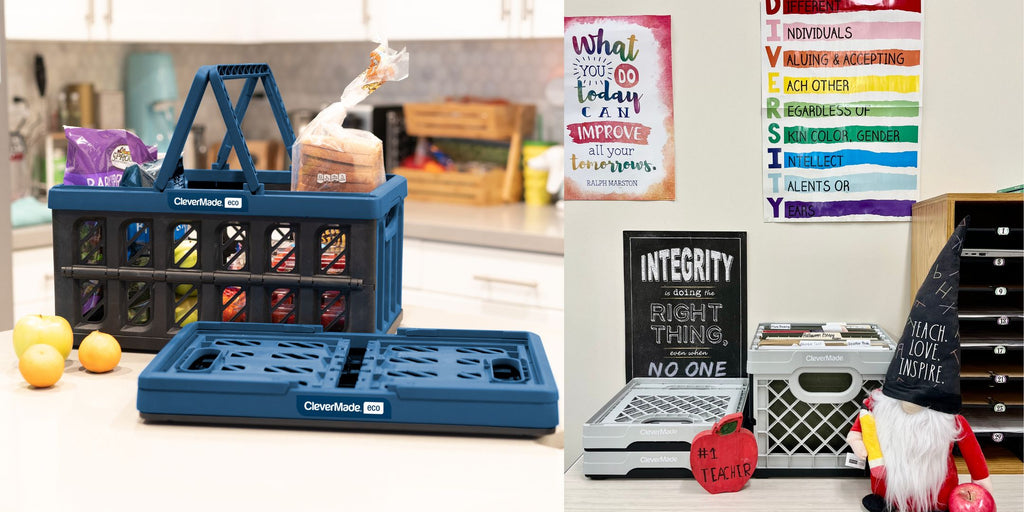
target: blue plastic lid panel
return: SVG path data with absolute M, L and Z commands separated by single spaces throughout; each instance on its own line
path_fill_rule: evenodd
M 557 390 L 539 338 L 531 333 L 519 332 L 404 329 L 393 335 L 339 333 L 323 333 L 319 326 L 268 324 L 226 324 L 218 322 L 197 322 L 186 327 L 161 351 L 139 376 L 138 410 L 143 413 L 208 416 L 491 426 L 521 428 L 554 428 L 557 424 Z

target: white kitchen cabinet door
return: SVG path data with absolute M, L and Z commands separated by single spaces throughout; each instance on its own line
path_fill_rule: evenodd
M 99 38 L 104 35 L 99 20 L 101 16 L 97 8 L 98 4 L 106 0 L 4 0 L 5 37 L 10 40 L 34 40 L 85 41 Z
M 14 306 L 15 322 L 22 316 L 29 314 L 53 314 L 54 308 L 54 284 L 53 251 L 52 246 L 12 252 L 12 269 L 14 297 Z
M 103 40 L 126 42 L 164 42 L 185 43 L 208 42 L 233 43 L 253 40 L 247 38 L 258 33 L 258 29 L 251 24 L 250 11 L 252 4 L 232 1 L 222 2 L 203 0 L 170 0 L 166 1 L 146 0 L 95 0 L 97 4 L 97 17 L 104 26 L 100 32 Z
M 422 241 L 419 247 L 420 256 L 417 264 L 420 274 L 419 281 L 423 290 L 444 294 L 475 298 L 498 303 L 516 304 L 541 308 L 564 309 L 564 297 L 563 258 L 555 255 L 426 241 Z
M 258 32 L 251 34 L 251 41 L 261 43 L 288 42 L 368 41 L 372 35 L 368 30 L 367 25 L 370 13 L 369 2 L 377 0 L 294 0 L 286 3 L 274 0 L 260 0 L 254 3 L 259 8 L 251 11 L 256 15 L 254 25 L 260 27 Z
M 371 35 L 378 33 L 396 41 L 417 40 L 494 39 L 507 38 L 511 36 L 517 12 L 514 5 L 519 0 L 436 0 L 432 1 L 412 0 L 369 0 L 369 24 Z
M 564 2 L 544 0 L 517 0 L 519 4 L 517 7 L 519 16 L 519 36 L 525 38 L 562 38 L 564 34 Z

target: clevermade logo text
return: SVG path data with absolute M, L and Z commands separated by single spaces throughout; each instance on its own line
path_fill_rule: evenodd
M 806 362 L 844 362 L 844 356 L 840 355 L 823 355 L 819 356 L 811 355 L 807 355 L 805 358 Z
M 641 435 L 646 436 L 664 436 L 675 435 L 678 431 L 675 429 L 660 428 L 662 429 L 641 429 Z
M 239 196 L 230 196 L 196 195 L 189 194 L 187 195 L 171 195 L 168 197 L 169 205 L 172 209 L 176 210 L 225 211 L 223 210 L 246 211 L 246 202 L 244 198 Z
M 390 418 L 390 408 L 388 402 L 383 400 L 371 400 L 360 398 L 348 398 L 341 400 L 329 397 L 300 396 L 297 401 L 298 411 L 302 416 L 315 416 L 329 418 L 359 418 L 372 417 L 377 419 Z
M 644 464 L 670 464 L 678 463 L 678 457 L 670 456 L 664 456 L 650 457 L 642 456 L 639 461 Z
M 220 199 L 212 199 L 203 197 L 199 198 L 193 198 L 175 197 L 173 201 L 174 206 L 187 207 L 211 207 L 218 208 L 223 206 L 223 201 Z
M 303 407 L 306 411 L 341 412 L 346 412 L 361 413 L 361 404 L 340 402 L 328 403 L 319 403 L 308 400 L 304 402 Z

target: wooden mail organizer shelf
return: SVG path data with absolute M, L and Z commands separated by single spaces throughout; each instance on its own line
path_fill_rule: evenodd
M 1024 194 L 994 193 L 990 194 L 947 194 L 916 203 L 913 208 L 911 289 L 916 290 L 930 270 L 932 262 L 955 228 L 966 215 L 971 218 L 963 244 L 958 302 L 962 356 L 961 377 L 964 416 L 970 421 L 987 457 L 994 459 L 1013 453 L 1017 459 L 1015 463 L 990 466 L 993 471 L 1020 473 L 1024 432 L 1024 407 L 1020 407 L 1024 389 L 1024 290 L 1020 283 L 1024 272 Z

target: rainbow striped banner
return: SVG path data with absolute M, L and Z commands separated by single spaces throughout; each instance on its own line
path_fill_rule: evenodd
M 914 93 L 919 91 L 920 77 L 916 75 L 868 75 L 865 76 L 809 77 L 785 77 L 783 91 L 787 94 L 852 94 L 874 92 Z
M 786 102 L 783 107 L 785 117 L 813 118 L 834 117 L 920 117 L 920 104 L 916 101 L 894 100 L 892 101 L 867 101 L 839 103 Z
M 893 143 L 918 142 L 918 126 L 914 125 L 896 126 L 875 126 L 851 125 L 822 128 L 816 128 L 801 126 L 787 126 L 784 130 L 784 142 L 788 144 L 834 144 L 864 142 Z
M 841 191 L 853 193 L 864 192 L 902 190 L 916 190 L 918 184 L 916 174 L 907 174 L 871 172 L 867 173 L 838 175 L 825 178 L 796 175 L 785 175 L 782 191 L 794 193 L 807 193 Z
M 893 39 L 920 39 L 921 33 L 921 23 L 917 22 L 858 22 L 834 25 L 814 25 L 802 23 L 785 24 L 782 29 L 783 37 L 785 41 L 827 41 L 831 39 L 860 40 Z
M 766 222 L 910 220 L 911 206 L 919 197 L 920 125 L 922 95 L 923 23 L 920 0 L 886 0 L 882 3 L 853 0 L 764 0 L 762 14 L 762 166 L 763 214 Z

